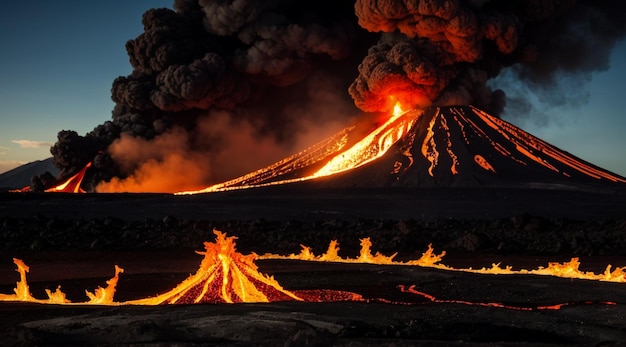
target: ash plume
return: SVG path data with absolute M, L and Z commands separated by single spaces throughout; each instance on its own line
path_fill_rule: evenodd
M 581 76 L 606 68 L 614 42 L 624 36 L 624 5 L 619 1 L 423 0 L 362 0 L 332 3 L 288 0 L 247 0 L 235 1 L 203 0 L 175 0 L 172 9 L 149 9 L 142 18 L 144 32 L 125 45 L 133 71 L 114 80 L 110 91 L 115 104 L 111 119 L 83 136 L 68 130 L 61 131 L 51 151 L 61 179 L 78 171 L 90 160 L 94 164 L 86 188 L 90 190 L 176 191 L 202 187 L 249 172 L 309 145 L 358 120 L 372 121 L 376 112 L 388 112 L 399 99 L 405 108 L 433 105 L 472 104 L 497 116 L 505 110 L 507 81 L 529 85 L 541 92 L 553 93 L 562 75 Z M 515 78 L 498 78 L 503 70 Z M 510 105 L 522 105 L 516 98 Z
M 90 189 L 109 190 L 179 191 L 181 186 L 197 189 L 260 167 L 339 130 L 362 112 L 356 108 L 346 91 L 355 74 L 352 67 L 357 65 L 371 43 L 373 35 L 360 30 L 353 14 L 353 4 L 347 3 L 329 6 L 312 1 L 269 1 L 251 0 L 235 1 L 176 0 L 173 5 L 174 10 L 163 8 L 148 10 L 143 16 L 144 32 L 125 44 L 133 73 L 114 79 L 111 90 L 115 105 L 111 119 L 84 136 L 68 131 L 61 131 L 52 151 L 56 165 L 62 170 L 60 176 L 69 176 L 94 159 Z M 161 182 L 156 186 L 148 181 Z
M 505 91 L 499 89 L 522 84 L 527 85 L 543 97 L 550 96 L 547 104 L 574 102 L 580 99 L 559 92 L 559 83 L 566 77 L 580 78 L 593 72 L 608 68 L 608 58 L 614 45 L 625 33 L 626 5 L 619 1 L 576 1 L 572 0 L 532 1 L 495 1 L 425 0 L 419 1 L 357 0 L 355 8 L 360 26 L 372 32 L 382 33 L 379 44 L 371 48 L 359 68 L 359 75 L 350 87 L 350 92 L 359 108 L 371 112 L 386 111 L 392 103 L 387 96 L 393 94 L 409 105 L 425 106 L 435 105 L 471 104 L 499 116 L 507 103 Z M 486 83 L 498 77 L 504 69 L 511 70 L 513 77 L 499 80 L 495 83 Z M 515 99 L 513 105 L 519 105 L 519 100 Z

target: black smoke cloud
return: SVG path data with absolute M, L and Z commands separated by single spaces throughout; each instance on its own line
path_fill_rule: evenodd
M 182 190 L 218 182 L 257 168 L 314 142 L 360 117 L 367 118 L 377 112 L 388 112 L 397 99 L 406 107 L 422 107 L 430 105 L 472 104 L 495 115 L 502 114 L 506 104 L 506 91 L 489 86 L 505 69 L 516 83 L 525 83 L 547 92 L 558 90 L 558 75 L 581 75 L 607 68 L 609 54 L 616 41 L 624 36 L 625 12 L 622 1 L 514 0 L 366 0 L 332 2 L 284 0 L 242 0 L 238 1 L 176 0 L 171 9 L 150 9 L 143 16 L 144 33 L 126 43 L 132 74 L 115 78 L 111 91 L 115 105 L 111 119 L 83 136 L 71 131 L 61 131 L 51 151 L 62 178 L 67 177 L 90 161 L 95 162 L 87 188 L 105 190 L 108 184 L 118 190 L 147 190 L 142 184 L 160 175 L 171 181 L 193 171 L 193 182 L 177 182 L 172 185 Z M 175 188 L 151 187 L 150 190 L 171 190 Z
M 267 164 L 336 131 L 362 112 L 356 108 L 346 91 L 354 75 L 354 69 L 377 36 L 359 29 L 351 3 L 330 4 L 313 1 L 279 1 L 251 0 L 235 1 L 176 0 L 173 9 L 149 9 L 142 18 L 144 32 L 125 44 L 133 73 L 114 79 L 111 91 L 115 105 L 111 119 L 84 136 L 68 131 L 61 131 L 52 150 L 55 163 L 61 170 L 61 176 L 68 176 L 77 171 L 89 161 L 94 160 L 92 175 L 88 183 L 93 191 L 99 182 L 112 182 L 99 186 L 101 190 L 177 190 L 197 188 L 242 174 Z M 148 181 L 170 181 L 166 186 L 156 187 Z M 179 167 L 173 171 L 170 165 Z
M 369 31 L 382 33 L 380 42 L 369 51 L 359 68 L 359 74 L 349 90 L 357 106 L 364 110 L 374 112 L 387 110 L 393 102 L 387 95 L 395 95 L 405 103 L 419 106 L 461 104 L 473 104 L 495 115 L 502 114 L 507 100 L 505 90 L 490 87 L 490 85 L 519 88 L 519 83 L 535 91 L 549 104 L 579 103 L 578 93 L 570 97 L 559 89 L 564 78 L 573 78 L 581 82 L 590 78 L 591 72 L 608 69 L 608 58 L 615 43 L 624 37 L 626 32 L 626 3 L 619 1 L 589 1 L 557 0 L 461 1 L 439 0 L 413 1 L 357 0 L 355 7 L 359 25 Z M 506 68 L 508 77 L 491 84 Z M 523 107 L 516 96 L 511 104 Z

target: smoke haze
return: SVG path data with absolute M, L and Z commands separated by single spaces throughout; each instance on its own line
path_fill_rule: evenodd
M 334 3 L 280 0 L 241 0 L 237 1 L 174 0 L 173 9 L 150 9 L 143 16 L 144 33 L 126 43 L 132 74 L 114 79 L 111 90 L 115 106 L 111 119 L 83 136 L 71 131 L 61 131 L 51 151 L 62 178 L 73 174 L 91 160 L 95 164 L 89 188 L 101 191 L 177 191 L 201 188 L 259 168 L 314 143 L 355 122 L 372 121 L 378 113 L 388 113 L 398 99 L 405 108 L 435 105 L 472 104 L 494 115 L 518 113 L 532 108 L 522 93 L 528 87 L 546 104 L 570 104 L 584 101 L 584 91 L 573 97 L 562 86 L 564 80 L 586 81 L 592 72 L 605 69 L 614 43 L 625 35 L 626 12 L 622 1 L 613 1 L 417 0 L 362 0 Z

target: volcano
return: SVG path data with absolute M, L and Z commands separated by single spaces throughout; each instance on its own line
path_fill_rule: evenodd
M 540 139 L 514 125 L 472 106 L 452 106 L 448 107 L 433 107 L 422 110 L 410 110 L 395 116 L 363 137 L 362 132 L 358 127 L 350 127 L 292 156 L 266 167 L 229 181 L 212 186 L 198 192 L 220 191 L 310 181 L 325 187 L 479 187 L 484 186 L 507 187 L 568 187 L 621 185 L 626 183 L 626 178 L 587 162 Z

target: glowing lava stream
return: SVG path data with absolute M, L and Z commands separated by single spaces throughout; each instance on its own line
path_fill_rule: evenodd
M 470 268 L 455 268 L 439 263 L 445 254 L 445 250 L 439 254 L 435 254 L 431 244 L 419 259 L 403 262 L 394 260 L 395 254 L 387 256 L 378 253 L 372 255 L 371 250 L 372 243 L 368 237 L 361 240 L 361 250 L 358 258 L 343 258 L 338 255 L 339 248 L 336 240 L 331 240 L 327 252 L 318 256 L 313 253 L 310 247 L 301 245 L 301 253 L 286 255 L 268 254 L 260 255 L 257 259 L 284 259 L 325 262 L 356 263 L 367 263 L 385 265 L 410 265 L 435 268 L 443 270 L 498 275 L 522 274 L 527 275 L 545 275 L 558 277 L 604 281 L 611 282 L 626 283 L 626 267 L 618 267 L 611 271 L 612 265 L 607 265 L 604 272 L 599 274 L 579 270 L 579 258 L 573 258 L 568 262 L 561 263 L 555 262 L 550 262 L 547 267 L 541 267 L 531 270 L 523 269 L 514 271 L 511 266 L 500 267 L 500 263 L 494 263 L 491 268 L 474 269 Z
M 304 181 L 335 174 L 360 167 L 383 156 L 404 134 L 408 133 L 418 118 L 414 113 L 404 112 L 397 102 L 392 115 L 383 125 L 378 127 L 347 150 L 340 152 L 331 159 L 321 168 L 311 175 L 292 179 L 288 179 L 259 184 L 250 184 L 236 185 L 248 177 L 252 177 L 266 171 L 276 171 L 263 169 L 254 172 L 241 178 L 214 185 L 198 191 L 189 191 L 176 193 L 182 195 L 252 188 Z M 346 145 L 346 136 L 340 136 L 345 130 L 336 136 L 338 142 L 334 147 L 338 152 Z M 313 148 L 302 152 L 312 152 Z M 275 165 L 281 166 L 282 161 Z M 290 161 L 291 157 L 284 161 Z
M 0 301 L 15 301 L 45 304 L 115 305 L 151 305 L 174 304 L 223 303 L 249 303 L 287 301 L 323 302 L 342 301 L 365 301 L 359 294 L 335 290 L 304 290 L 293 292 L 286 290 L 272 277 L 259 273 L 253 261 L 258 258 L 255 254 L 243 255 L 235 250 L 235 237 L 226 237 L 225 233 L 215 230 L 216 239 L 214 243 L 204 242 L 205 251 L 196 253 L 205 255 L 197 272 L 186 279 L 170 291 L 152 297 L 116 303 L 113 298 L 122 268 L 115 266 L 115 276 L 107 281 L 107 288 L 98 287 L 93 293 L 86 291 L 89 300 L 82 302 L 71 302 L 58 286 L 54 292 L 46 289 L 47 299 L 36 299 L 30 292 L 26 277 L 29 268 L 22 260 L 14 259 L 20 278 L 14 289 L 14 294 L 0 294 Z
M 388 256 L 371 253 L 371 242 L 369 238 L 361 239 L 361 251 L 357 258 L 343 258 L 338 255 L 339 248 L 336 241 L 331 241 L 327 252 L 320 256 L 314 255 L 309 247 L 303 246 L 300 254 L 284 256 L 269 254 L 261 256 L 254 253 L 245 256 L 235 251 L 235 237 L 229 237 L 217 230 L 213 230 L 217 240 L 213 243 L 205 242 L 205 252 L 196 252 L 204 257 L 197 272 L 186 279 L 170 291 L 152 297 L 116 303 L 113 298 L 122 268 L 115 266 L 115 276 L 107 281 L 106 288 L 98 287 L 93 293 L 86 291 L 89 300 L 84 302 L 71 302 L 58 286 L 54 292 L 46 289 L 48 299 L 37 299 L 32 296 L 26 278 L 29 268 L 19 259 L 14 259 L 20 278 L 14 289 L 14 294 L 0 294 L 0 301 L 9 301 L 30 302 L 44 304 L 135 305 L 262 302 L 291 301 L 320 302 L 355 301 L 372 301 L 402 304 L 410 304 L 401 302 L 393 302 L 383 299 L 364 299 L 360 294 L 336 290 L 320 289 L 289 291 L 284 289 L 274 278 L 258 272 L 253 260 L 260 259 L 295 259 L 307 261 L 318 261 L 431 267 L 449 271 L 460 271 L 487 274 L 525 274 L 542 275 L 616 282 L 625 282 L 625 267 L 610 271 L 611 265 L 608 265 L 604 273 L 583 272 L 578 269 L 579 263 L 577 257 L 566 263 L 550 263 L 547 268 L 514 271 L 509 267 L 502 268 L 495 264 L 489 269 L 457 269 L 438 263 L 446 253 L 435 254 L 430 245 L 419 259 L 405 262 L 394 261 L 395 254 Z M 424 297 L 433 302 L 443 302 L 512 308 L 498 303 L 475 303 L 451 300 L 437 300 L 431 295 L 416 291 L 413 286 L 407 291 Z M 549 306 L 557 309 L 568 303 Z M 399 289 L 404 292 L 405 288 L 400 284 Z M 600 302 L 604 304 L 615 304 L 608 302 Z
M 85 193 L 85 191 L 81 188 L 81 184 L 87 171 L 91 166 L 93 162 L 89 162 L 76 174 L 68 179 L 63 183 L 56 186 L 52 188 L 45 190 L 45 192 L 59 192 L 80 193 Z

